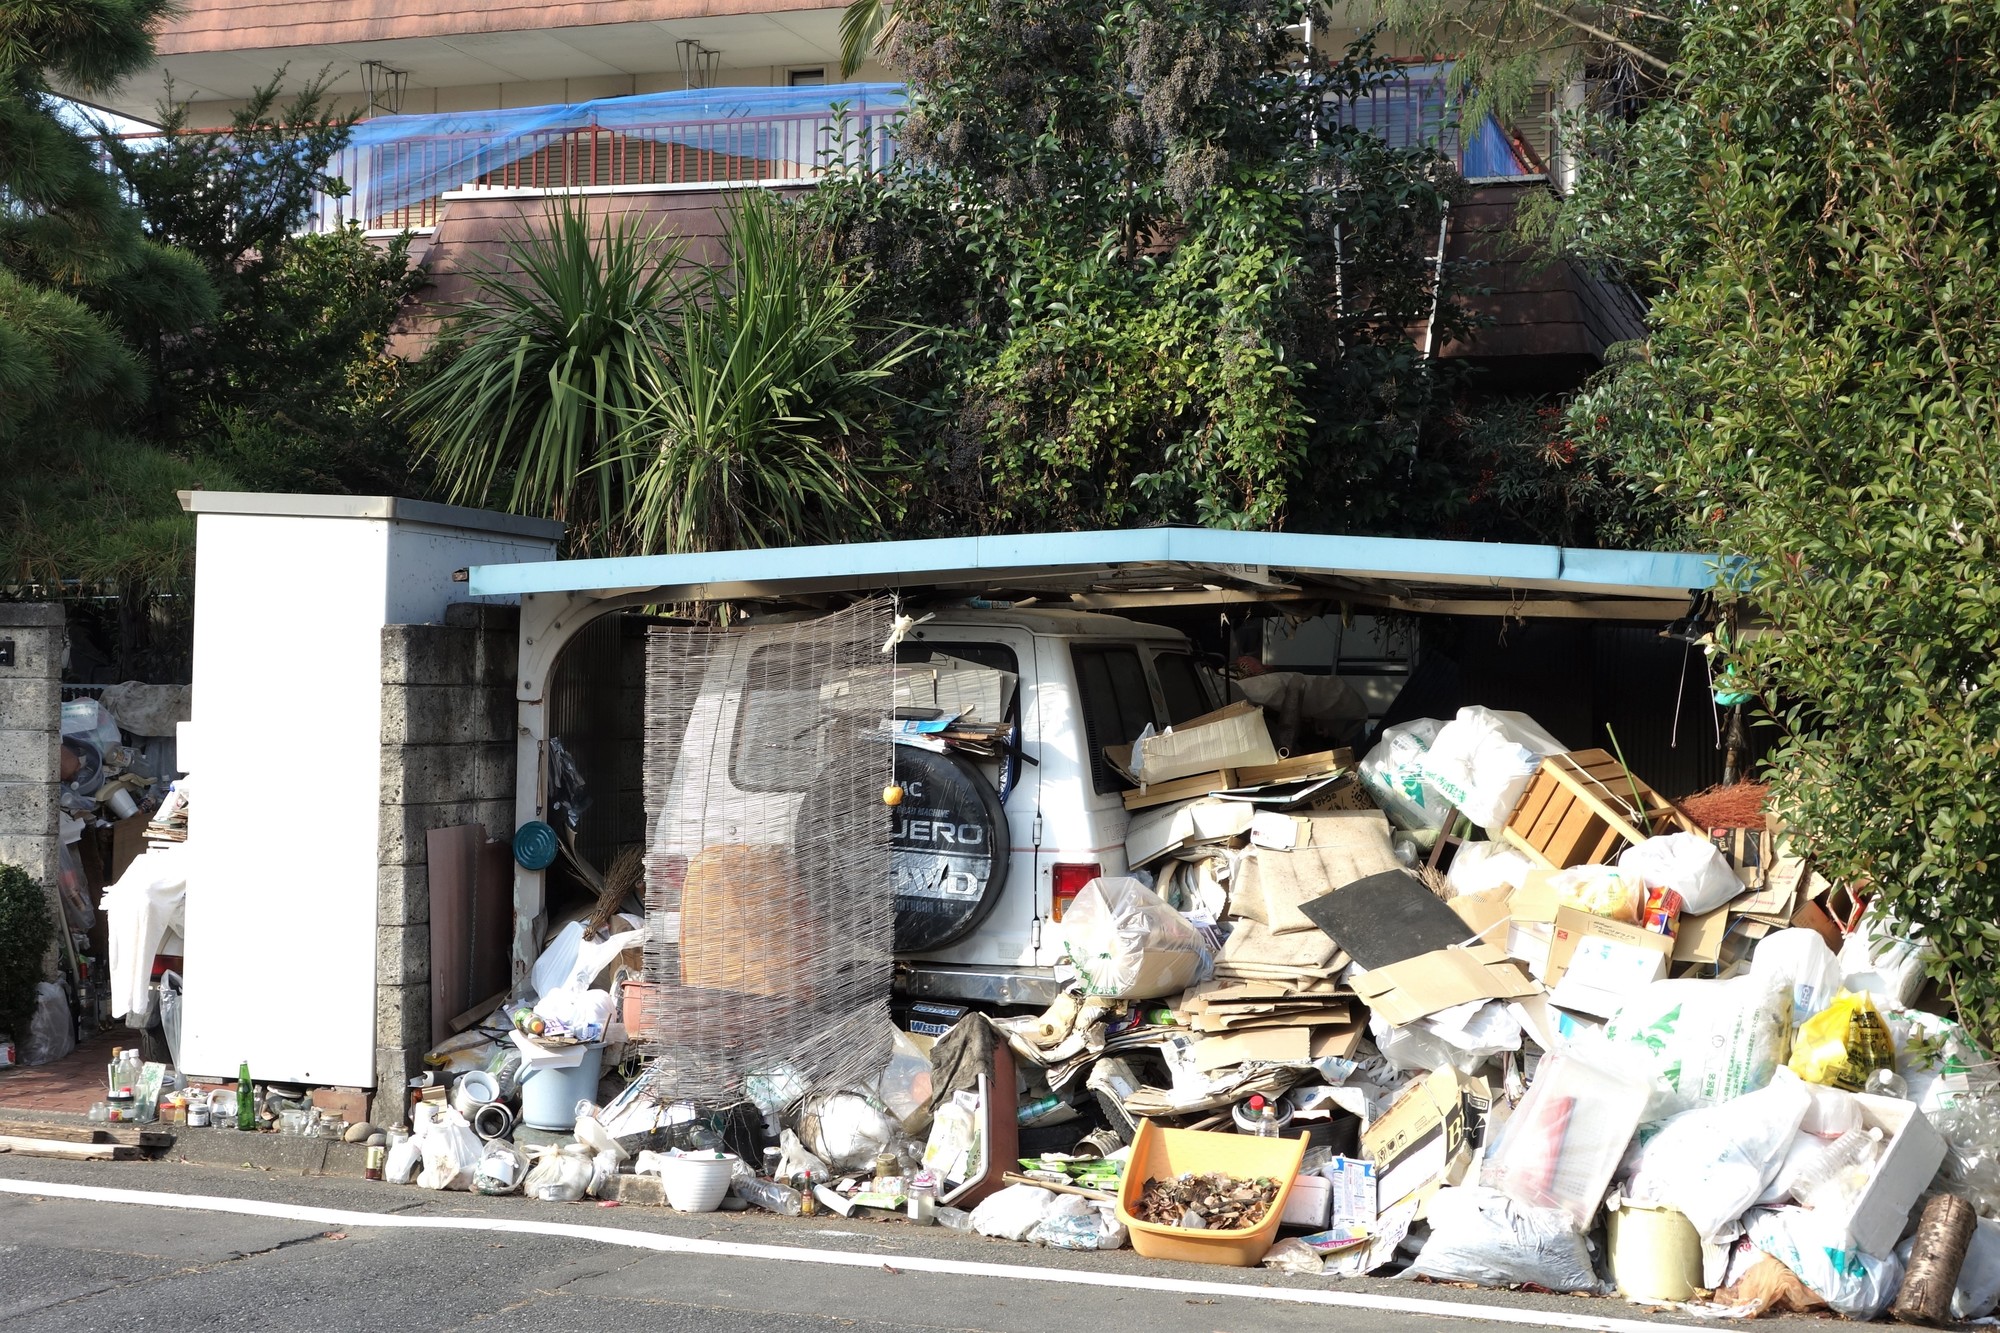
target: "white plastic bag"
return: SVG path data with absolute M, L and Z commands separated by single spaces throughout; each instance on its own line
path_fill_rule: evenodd
M 591 1182 L 594 1169 L 593 1154 L 584 1145 L 570 1144 L 561 1149 L 545 1148 L 538 1152 L 524 1184 L 524 1191 L 528 1197 L 551 1202 L 573 1202 L 583 1198 Z
M 1525 714 L 1475 707 L 1461 709 L 1454 720 L 1441 728 L 1418 765 L 1423 778 L 1475 823 L 1497 837 L 1538 770 L 1543 756 L 1564 752 L 1566 748 Z
M 527 1156 L 519 1147 L 509 1141 L 496 1139 L 487 1141 L 474 1172 L 473 1190 L 482 1195 L 509 1195 L 521 1190 L 527 1171 Z
M 17 1042 L 19 1058 L 22 1064 L 31 1066 L 48 1064 L 66 1057 L 75 1049 L 74 1030 L 67 998 L 61 986 L 54 982 L 43 981 L 36 987 L 36 1004 L 27 1029 Z
M 1843 988 L 1857 992 L 1867 991 L 1884 1007 L 1909 1007 L 1923 988 L 1926 964 L 1935 953 L 1930 945 L 1905 926 L 1899 933 L 1871 913 L 1845 938 L 1838 956 L 1843 972 Z
M 1647 838 L 1619 855 L 1619 868 L 1640 877 L 1648 888 L 1668 888 L 1680 894 L 1684 913 L 1699 914 L 1717 909 L 1744 892 L 1746 888 L 1719 851 L 1709 840 L 1692 833 L 1679 832 Z
M 1007 1186 L 989 1196 L 974 1208 L 971 1215 L 973 1227 L 979 1234 L 1017 1241 L 1025 1241 L 1054 1208 L 1058 1196 L 1053 1192 L 1033 1185 L 1016 1184 Z
M 1750 967 L 1751 976 L 1765 977 L 1788 990 L 1792 1000 L 1791 1025 L 1795 1027 L 1825 1008 L 1842 988 L 1843 973 L 1839 960 L 1814 929 L 1790 928 L 1774 932 L 1758 942 Z
M 1655 1075 L 1672 1088 L 1683 1107 L 1708 1106 L 1733 1099 L 1769 1083 L 1786 1053 L 1792 995 L 1767 978 L 1750 975 L 1722 981 L 1689 978 L 1651 982 L 1612 1016 L 1604 1033 L 1609 1040 L 1648 1061 Z
M 1567 1210 L 1526 1206 L 1495 1190 L 1475 1186 L 1441 1188 L 1429 1202 L 1427 1216 L 1432 1231 L 1415 1261 L 1401 1276 L 1424 1276 L 1440 1281 L 1473 1283 L 1487 1288 L 1533 1284 L 1558 1292 L 1604 1292 L 1608 1286 L 1597 1277 L 1586 1239 Z
M 1801 1080 L 1781 1068 L 1769 1086 L 1722 1104 L 1689 1111 L 1671 1119 L 1642 1147 L 1628 1193 L 1635 1200 L 1667 1205 L 1683 1213 L 1704 1239 L 1717 1240 L 1763 1195 L 1783 1164 L 1811 1100 Z
M 1210 962 L 1200 932 L 1183 916 L 1138 879 L 1111 876 L 1090 881 L 1065 911 L 1061 925 L 1068 956 L 1078 971 L 1080 985 L 1086 995 L 1128 999 L 1146 999 L 1178 994 L 1201 977 Z
M 1459 896 L 1471 895 L 1502 887 L 1519 888 L 1534 865 L 1525 854 L 1508 845 L 1497 842 L 1472 842 L 1460 846 L 1453 858 L 1446 879 L 1448 886 Z
M 401 1185 L 410 1183 L 416 1174 L 420 1158 L 420 1146 L 414 1138 L 404 1140 L 387 1151 L 384 1169 L 384 1177 L 387 1182 Z
M 1961 1321 L 1987 1317 L 2000 1307 L 2000 1221 L 1986 1218 L 1978 1218 L 1958 1277 L 1951 1308 L 1952 1317 Z
M 1418 719 L 1386 728 L 1359 765 L 1359 775 L 1371 798 L 1398 827 L 1409 830 L 1435 829 L 1441 825 L 1450 801 L 1422 778 L 1421 760 L 1444 723 L 1434 719 Z
M 802 1105 L 799 1121 L 799 1135 L 806 1148 L 836 1171 L 856 1171 L 871 1166 L 876 1155 L 898 1138 L 898 1125 L 884 1110 L 865 1097 L 852 1091 L 811 1095 Z
M 415 1139 L 419 1146 L 423 1167 L 416 1182 L 420 1187 L 433 1190 L 470 1190 L 485 1146 L 457 1109 L 445 1106 L 428 1119 L 419 1119 Z
M 1904 1275 L 1904 1262 L 1894 1254 L 1881 1258 L 1842 1248 L 1831 1232 L 1840 1227 L 1838 1220 L 1821 1219 L 1806 1209 L 1753 1212 L 1748 1227 L 1751 1243 L 1759 1250 L 1779 1260 L 1807 1286 L 1841 1314 L 1863 1321 L 1876 1319 L 1893 1300 Z

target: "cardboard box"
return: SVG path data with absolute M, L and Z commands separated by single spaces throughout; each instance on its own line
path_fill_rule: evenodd
M 1379 1216 L 1376 1166 L 1371 1162 L 1354 1158 L 1336 1157 L 1321 1168 L 1321 1173 L 1332 1185 L 1328 1226 L 1374 1226 Z
M 1932 1180 L 1945 1157 L 1946 1141 L 1910 1101 L 1867 1094 L 1855 1094 L 1867 1127 L 1883 1129 L 1887 1144 L 1872 1178 L 1855 1201 L 1841 1227 L 1845 1247 L 1879 1257 L 1890 1255 L 1901 1237 L 1919 1197 Z
M 1240 701 L 1135 743 L 1132 758 L 1134 769 L 1148 785 L 1221 769 L 1277 764 L 1281 759 L 1271 741 L 1262 708 Z
M 1356 975 L 1351 982 L 1354 992 L 1387 1022 L 1400 1027 L 1439 1011 L 1477 1000 L 1515 998 L 1539 993 L 1542 988 L 1497 946 L 1484 942 L 1470 946 L 1436 949 L 1416 957 Z
M 1333 1194 L 1333 1182 L 1321 1175 L 1305 1174 L 1296 1177 L 1287 1198 L 1280 1225 L 1302 1227 L 1311 1230 L 1323 1230 L 1328 1226 Z
M 1386 1210 L 1414 1195 L 1427 1196 L 1443 1185 L 1459 1185 L 1476 1176 L 1492 1094 L 1485 1080 L 1461 1074 L 1448 1065 L 1409 1087 L 1362 1135 L 1362 1156 L 1375 1167 L 1378 1206 Z
M 1606 1018 L 1643 986 L 1665 977 L 1675 946 L 1674 938 L 1570 908 L 1559 910 L 1554 926 L 1545 980 L 1552 1005 Z
M 1714 963 L 1719 960 L 1721 947 L 1728 929 L 1729 909 L 1726 905 L 1706 913 L 1680 916 L 1674 939 L 1672 962 Z

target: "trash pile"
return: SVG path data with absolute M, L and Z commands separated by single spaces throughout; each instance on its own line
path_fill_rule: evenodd
M 389 1152 L 388 1179 L 554 1200 L 654 1198 L 686 1211 L 753 1207 L 790 1216 L 898 1217 L 1011 1240 L 1343 1276 L 1389 1272 L 1435 1281 L 1609 1294 L 1727 1314 L 1818 1308 L 1871 1319 L 1900 1299 L 1909 1318 L 1982 1317 L 2000 1302 L 2000 1077 L 1959 1025 L 1923 1006 L 1925 946 L 1888 933 L 1740 790 L 1685 803 L 1729 823 L 1701 824 L 1601 750 L 1568 751 L 1525 716 L 1479 708 L 1388 729 L 1369 752 L 1278 757 L 1256 708 L 1239 705 L 1109 756 L 1141 784 L 1129 794 L 1128 873 L 1090 881 L 1063 908 L 1067 986 L 1038 1014 L 964 1012 L 940 1036 L 898 1031 L 890 1064 L 867 1085 L 816 1089 L 782 1066 L 750 1078 L 738 1105 L 703 1108 L 650 1095 L 648 1070 L 598 1106 L 599 1050 L 621 1036 L 614 993 L 642 934 L 634 916 L 559 935 L 534 971 L 538 997 L 495 1014 L 506 1035 L 443 1053 L 457 1085 L 425 1090 L 409 1140 Z

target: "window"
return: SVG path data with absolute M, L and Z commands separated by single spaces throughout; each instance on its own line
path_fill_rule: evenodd
M 796 69 L 788 71 L 788 82 L 790 87 L 812 87 L 825 85 L 826 79 L 824 67 L 810 69 Z
M 1076 647 L 1072 650 L 1093 785 L 1097 792 L 1119 791 L 1127 785 L 1104 759 L 1103 748 L 1130 744 L 1146 726 L 1156 724 L 1150 688 L 1137 650 L 1131 647 Z
M 1169 725 L 1177 726 L 1212 710 L 1215 705 L 1193 660 L 1189 655 L 1180 653 L 1161 653 L 1154 657 L 1154 670 L 1160 685 Z

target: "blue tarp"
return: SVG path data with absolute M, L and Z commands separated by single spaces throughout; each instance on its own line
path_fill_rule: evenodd
M 373 215 L 389 213 L 464 186 L 548 146 L 550 136 L 600 128 L 643 140 L 709 149 L 718 142 L 717 122 L 744 121 L 725 135 L 728 155 L 770 161 L 783 152 L 774 119 L 802 115 L 832 116 L 839 107 L 856 122 L 873 122 L 901 111 L 906 99 L 900 83 L 865 83 L 793 88 L 728 87 L 596 99 L 580 103 L 493 110 L 379 117 L 357 123 L 351 140 L 363 179 L 348 181 Z

